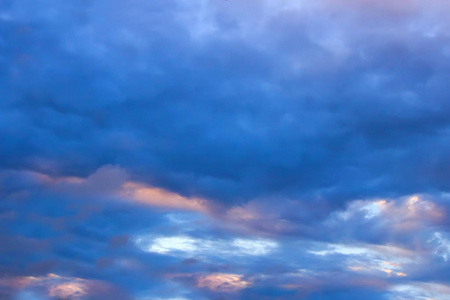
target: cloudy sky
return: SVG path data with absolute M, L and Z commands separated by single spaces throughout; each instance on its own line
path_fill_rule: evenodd
M 158 300 L 293 299 L 450 300 L 450 20 L 450 3 L 446 0 L 127 0 L 0 0 L 0 300 Z

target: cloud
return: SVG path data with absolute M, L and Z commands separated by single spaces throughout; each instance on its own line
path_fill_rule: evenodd
M 317 0 L 215 1 L 161 0 L 148 1 L 86 0 L 81 1 L 15 0 L 0 4 L 0 223 L 0 298 L 39 299 L 66 297 L 84 299 L 215 299 L 219 297 L 238 299 L 399 299 L 424 298 L 445 299 L 450 271 L 448 266 L 450 163 L 449 47 L 448 42 L 450 4 L 444 0 L 433 1 Z
M 435 249 L 434 253 L 440 256 L 445 260 L 443 261 L 447 261 L 450 253 L 450 242 L 447 238 L 443 237 L 442 233 L 438 232 L 435 232 L 433 237 L 429 242 L 435 245 Z
M 447 298 L 450 291 L 449 286 L 436 283 L 428 283 L 416 282 L 410 284 L 400 285 L 393 287 L 393 291 L 394 295 L 390 299 L 395 300 L 412 299 L 410 298 L 419 299 L 430 299 L 443 300 Z
M 265 256 L 270 254 L 275 251 L 278 245 L 275 241 L 260 239 L 252 239 L 236 238 L 230 241 L 222 240 L 214 240 L 195 238 L 187 236 L 157 237 L 147 236 L 137 236 L 135 239 L 135 243 L 144 251 L 162 254 L 180 254 L 184 256 L 224 256 L 228 257 L 235 256 Z
M 195 198 L 189 198 L 183 197 L 177 194 L 166 191 L 161 189 L 148 187 L 134 183 L 130 182 L 126 182 L 122 187 L 122 193 L 124 198 L 131 199 L 152 206 L 186 209 L 191 210 L 197 210 L 201 211 L 207 209 L 207 205 L 206 200 Z
M 399 196 L 438 189 L 447 190 L 446 177 L 447 146 L 448 108 L 445 89 L 447 61 L 445 38 L 447 4 L 441 1 L 429 6 L 406 0 L 399 4 L 346 1 L 338 6 L 325 0 L 313 4 L 303 1 L 296 3 L 267 1 L 255 3 L 188 3 L 184 1 L 145 3 L 134 1 L 126 6 L 118 1 L 59 5 L 55 3 L 10 4 L 2 9 L 5 37 L 3 55 L 5 101 L 1 108 L 2 120 L 9 126 L 2 126 L 2 167 L 70 177 L 85 177 L 106 164 L 121 165 L 139 182 L 171 191 L 185 197 L 214 199 L 223 203 L 245 202 L 256 197 L 283 194 L 295 199 L 326 198 L 334 203 L 373 196 Z M 36 45 L 46 44 L 46 52 Z
M 60 276 L 55 274 L 48 274 L 45 276 L 40 276 L 36 277 L 32 276 L 24 276 L 3 280 L 2 285 L 9 286 L 19 290 L 28 289 L 34 290 L 38 293 L 42 288 L 45 293 L 41 296 L 53 299 L 64 299 L 68 298 L 73 299 L 84 299 L 87 294 L 89 289 L 92 289 L 95 285 L 99 285 L 103 283 L 77 278 Z M 39 293 L 33 296 L 33 292 L 20 292 L 15 296 L 19 299 L 29 294 L 32 297 L 36 297 L 40 299 Z
M 206 211 L 209 207 L 206 199 L 184 197 L 180 195 L 169 191 L 128 180 L 129 176 L 128 172 L 124 169 L 118 166 L 107 165 L 101 167 L 92 174 L 85 178 L 78 177 L 50 176 L 46 174 L 28 171 L 3 171 L 3 179 L 5 183 L 12 182 L 16 185 L 22 185 L 17 187 L 5 185 L 4 195 L 12 196 L 17 188 L 23 193 L 26 188 L 40 189 L 52 194 L 64 197 L 101 197 L 104 199 L 121 199 L 129 201 L 135 201 L 144 205 L 167 208 Z
M 386 273 L 387 276 L 393 276 L 404 277 L 408 275 L 403 272 L 403 265 L 418 263 L 420 259 L 417 254 L 406 250 L 389 246 L 363 245 L 358 246 L 352 245 L 333 245 L 327 245 L 327 250 L 310 250 L 309 252 L 315 255 L 323 256 L 338 255 L 344 256 L 344 263 L 349 270 L 360 273 L 379 271 Z
M 224 292 L 231 292 L 247 288 L 252 284 L 250 282 L 243 280 L 241 275 L 233 274 L 222 274 L 218 273 L 216 274 L 211 274 L 199 277 L 198 279 L 197 286 L 201 288 L 205 288 L 209 289 L 213 291 Z

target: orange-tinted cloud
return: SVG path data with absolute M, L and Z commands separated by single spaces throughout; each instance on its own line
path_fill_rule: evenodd
M 49 275 L 36 277 L 32 276 L 25 276 L 8 279 L 2 281 L 2 285 L 10 287 L 17 290 L 33 287 L 42 287 L 46 290 L 49 297 L 55 297 L 63 299 L 78 299 L 86 295 L 90 285 L 96 284 L 92 281 L 73 277 L 65 277 L 50 273 Z
M 158 188 L 152 187 L 137 183 L 131 182 L 127 182 L 122 185 L 120 193 L 122 197 L 140 202 L 141 203 L 152 206 L 191 210 L 200 211 L 206 211 L 206 200 L 194 197 L 190 198 L 184 197 L 178 194 Z
M 55 299 L 66 299 L 77 300 L 86 299 L 86 297 L 92 297 L 96 299 L 101 296 L 110 295 L 115 295 L 116 299 L 127 299 L 121 290 L 103 281 L 95 280 L 91 280 L 75 277 L 63 276 L 51 273 L 44 276 L 21 276 L 8 278 L 0 280 L 0 288 L 7 289 L 14 292 L 18 292 L 26 290 L 33 291 L 37 294 L 46 296 Z
M 40 173 L 32 172 L 25 172 L 28 176 L 52 192 L 63 195 L 73 196 L 75 195 L 88 197 L 91 196 L 110 198 L 119 198 L 133 201 L 150 206 L 200 211 L 206 211 L 207 207 L 207 200 L 195 197 L 185 197 L 175 193 L 159 188 L 136 182 L 128 181 L 129 176 L 126 170 L 117 166 L 107 165 L 98 169 L 97 171 L 85 178 L 75 177 L 52 176 Z
M 201 276 L 197 279 L 197 286 L 201 288 L 206 288 L 213 291 L 224 292 L 233 292 L 244 289 L 252 285 L 251 282 L 242 279 L 243 275 L 233 274 L 219 273 L 210 274 Z

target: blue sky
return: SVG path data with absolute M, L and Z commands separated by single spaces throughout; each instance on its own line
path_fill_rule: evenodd
M 450 4 L 443 0 L 401 0 L 393 2 L 369 0 L 251 0 L 152 0 L 76 0 L 0 0 L 0 299 L 22 300 L 85 299 L 183 300 L 212 299 L 324 299 L 450 300 L 450 181 L 450 107 L 448 85 L 450 78 Z

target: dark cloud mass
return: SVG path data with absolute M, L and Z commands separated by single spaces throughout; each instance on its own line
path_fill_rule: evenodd
M 133 299 L 137 300 L 236 299 L 450 299 L 450 224 L 448 220 L 450 184 L 450 107 L 448 86 L 450 70 L 449 5 L 446 1 L 399 0 L 394 3 L 370 0 L 315 1 L 267 0 L 256 1 L 118 0 L 0 0 L 0 299 Z

